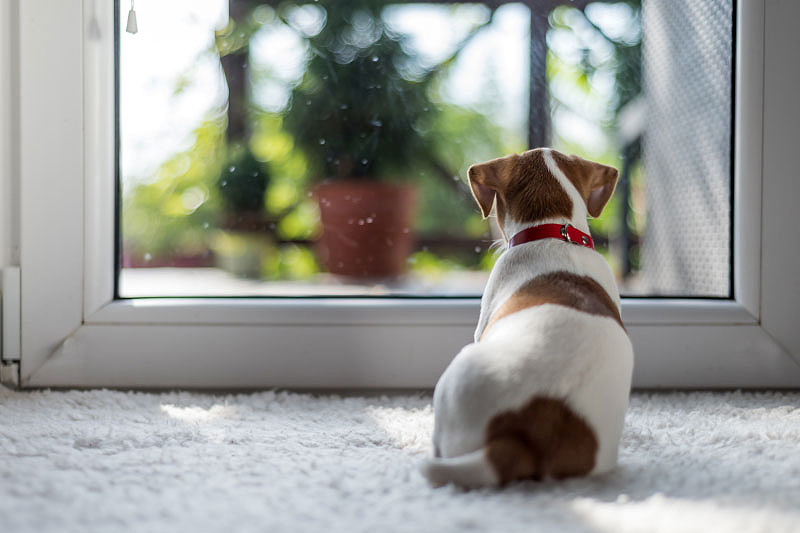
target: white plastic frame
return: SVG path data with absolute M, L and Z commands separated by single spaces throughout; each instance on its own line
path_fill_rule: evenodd
M 112 2 L 26 0 L 19 2 L 20 53 L 21 281 L 22 315 L 21 386 L 201 387 L 402 388 L 431 387 L 454 354 L 471 338 L 479 307 L 478 300 L 196 299 L 113 300 L 114 202 L 114 58 Z M 739 0 L 737 14 L 734 197 L 734 300 L 624 300 L 622 312 L 636 349 L 634 387 L 800 387 L 800 337 L 797 326 L 800 296 L 794 274 L 798 267 L 797 240 L 787 243 L 784 232 L 775 229 L 793 227 L 791 204 L 799 197 L 792 142 L 800 133 L 794 89 L 800 77 L 794 21 L 800 18 L 798 5 Z M 88 34 L 89 27 L 100 27 L 100 36 Z

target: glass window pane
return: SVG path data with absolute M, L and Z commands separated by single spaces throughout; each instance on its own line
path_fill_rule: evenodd
M 545 130 L 555 148 L 616 166 L 623 176 L 608 209 L 590 224 L 599 249 L 612 265 L 625 295 L 730 296 L 730 175 L 732 19 L 730 1 L 654 3 L 591 3 L 583 10 L 548 0 L 487 6 L 479 3 L 317 2 L 256 2 L 240 0 L 186 0 L 163 3 L 137 2 L 138 33 L 125 33 L 127 4 L 119 4 L 119 114 L 121 202 L 119 296 L 362 295 L 479 296 L 498 252 L 492 243 L 501 236 L 491 220 L 482 220 L 465 180 L 470 164 L 526 149 Z M 546 78 L 547 94 L 532 86 L 531 72 Z M 714 251 L 702 248 L 701 235 L 713 230 Z M 538 19 L 546 22 L 546 32 L 530 31 Z M 530 125 L 530 117 L 547 117 L 544 124 Z M 530 52 L 545 44 L 546 56 Z M 701 226 L 696 239 L 686 230 Z

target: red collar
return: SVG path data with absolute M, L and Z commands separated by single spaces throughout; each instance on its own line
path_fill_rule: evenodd
M 559 239 L 566 242 L 584 246 L 590 249 L 594 249 L 594 244 L 590 235 L 579 230 L 568 223 L 566 224 L 546 224 L 530 227 L 517 233 L 510 239 L 508 244 L 509 248 L 518 245 L 542 239 L 551 238 Z

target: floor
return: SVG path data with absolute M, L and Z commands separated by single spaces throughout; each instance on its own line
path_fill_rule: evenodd
M 429 453 L 432 415 L 429 395 L 355 397 L 317 396 L 280 392 L 228 395 L 99 391 L 14 392 L 0 388 L 0 529 L 4 532 L 183 531 L 356 532 L 544 531 L 563 532 L 800 532 L 800 392 L 638 393 L 632 396 L 617 471 L 602 477 L 561 482 L 521 483 L 502 490 L 463 491 L 451 486 L 432 490 L 418 471 L 419 461 Z

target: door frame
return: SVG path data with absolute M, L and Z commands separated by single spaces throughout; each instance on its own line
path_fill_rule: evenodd
M 66 386 L 238 388 L 288 387 L 305 388 L 430 388 L 461 346 L 471 341 L 479 309 L 478 299 L 169 299 L 114 300 L 115 163 L 114 126 L 114 12 L 110 2 L 26 0 L 19 2 L 20 228 L 21 314 L 19 384 L 25 387 Z M 800 387 L 799 285 L 793 273 L 800 270 L 797 240 L 787 239 L 787 228 L 793 228 L 792 205 L 800 195 L 792 142 L 800 133 L 794 90 L 800 80 L 800 67 L 792 56 L 798 39 L 790 21 L 800 18 L 799 5 L 742 0 L 736 3 L 733 267 L 733 300 L 624 298 L 622 313 L 635 347 L 634 387 Z

